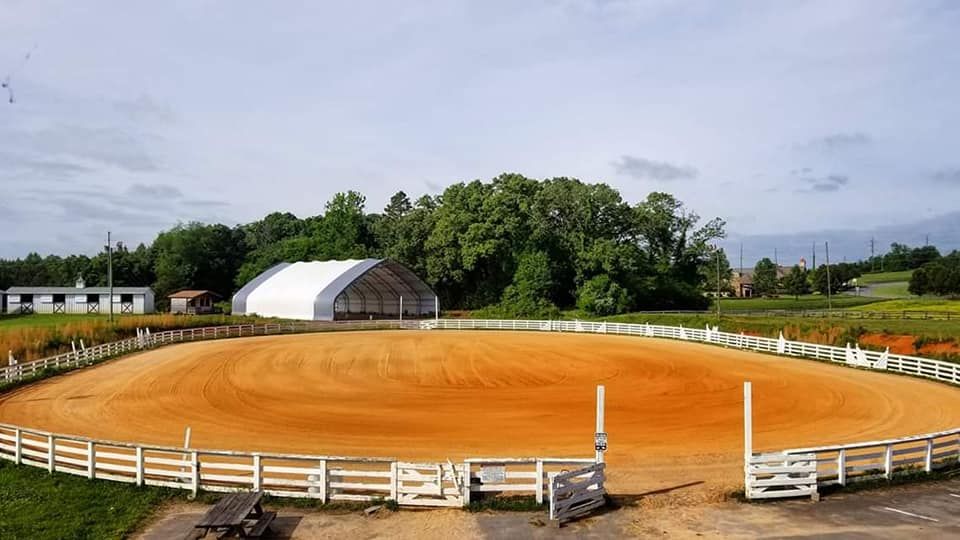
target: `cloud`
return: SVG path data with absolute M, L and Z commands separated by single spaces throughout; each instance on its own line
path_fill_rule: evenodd
M 932 177 L 935 181 L 947 183 L 953 183 L 960 184 L 960 168 L 948 168 L 946 169 L 942 169 L 934 173 Z
M 428 180 L 425 180 L 424 183 L 430 193 L 441 193 L 444 191 L 444 187 L 442 184 Z
M 141 94 L 137 99 L 130 101 L 117 101 L 113 103 L 114 109 L 134 122 L 145 122 L 168 123 L 173 122 L 176 118 L 172 108 L 169 104 L 162 103 L 145 94 Z
M 790 176 L 801 182 L 801 187 L 795 190 L 799 192 L 834 192 L 838 191 L 849 183 L 850 179 L 848 175 L 833 174 L 822 176 L 813 175 L 813 170 L 810 168 L 803 168 L 790 171 Z
M 142 197 L 164 199 L 180 199 L 184 194 L 175 186 L 164 184 L 133 184 L 126 191 L 127 195 L 134 197 Z
M 650 179 L 660 181 L 669 181 L 696 178 L 699 173 L 696 168 L 685 165 L 676 165 L 666 162 L 650 160 L 624 154 L 620 159 L 612 164 L 618 174 L 630 176 L 636 179 Z
M 835 133 L 813 139 L 799 145 L 798 148 L 805 150 L 811 150 L 826 153 L 832 153 L 856 149 L 868 146 L 873 143 L 873 138 L 867 134 L 860 132 L 852 132 L 850 133 Z

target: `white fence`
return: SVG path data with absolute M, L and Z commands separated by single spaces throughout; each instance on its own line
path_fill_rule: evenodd
M 544 488 L 552 477 L 569 468 L 593 463 L 593 459 L 559 458 L 494 458 L 468 459 L 461 463 L 410 464 L 391 458 L 372 458 L 206 450 L 100 440 L 57 434 L 0 423 L 0 459 L 69 474 L 136 484 L 199 491 L 223 492 L 261 490 L 276 496 L 318 499 L 322 501 L 371 501 L 392 499 L 403 505 L 424 506 L 461 506 L 470 503 L 471 493 L 503 493 L 534 495 L 542 504 Z M 492 478 L 483 473 L 491 468 L 501 474 Z
M 786 454 L 787 453 L 773 453 L 751 454 L 746 464 L 747 470 L 745 492 L 747 499 L 763 499 L 808 496 L 812 496 L 817 493 L 818 480 L 816 458 L 813 453 Z
M 424 478 L 425 469 L 406 474 L 410 481 L 399 482 L 396 460 L 387 460 L 187 450 L 100 441 L 51 434 L 9 426 L 0 426 L 0 458 L 57 470 L 139 483 L 209 490 L 264 489 L 278 495 L 319 498 L 325 500 L 373 500 L 380 497 L 398 499 L 398 493 L 410 483 L 407 501 L 446 500 L 450 505 L 451 489 L 463 491 L 461 504 L 470 504 L 470 493 L 497 492 L 532 492 L 541 503 L 546 480 L 568 465 L 594 463 L 593 459 L 526 458 L 517 460 L 491 459 L 466 460 L 463 464 L 450 464 L 434 483 Z M 702 329 L 629 323 L 569 321 L 441 319 L 414 321 L 288 322 L 257 325 L 239 325 L 164 331 L 106 344 L 0 369 L 0 381 L 10 382 L 34 375 L 46 368 L 65 368 L 85 365 L 134 350 L 173 343 L 231 337 L 357 329 L 431 329 L 555 331 L 641 336 L 708 343 L 735 348 L 828 361 L 852 367 L 907 374 L 960 385 L 960 364 L 917 357 L 816 344 L 722 332 L 715 327 Z M 817 485 L 842 484 L 862 478 L 889 477 L 901 470 L 932 470 L 938 466 L 960 460 L 960 428 L 947 431 L 892 440 L 781 451 L 774 454 L 781 461 L 745 462 L 748 472 L 755 464 L 756 478 L 772 483 L 798 479 L 792 490 L 802 493 L 809 485 L 809 471 L 800 464 L 815 454 Z M 747 492 L 787 495 L 791 487 L 751 484 L 748 473 Z

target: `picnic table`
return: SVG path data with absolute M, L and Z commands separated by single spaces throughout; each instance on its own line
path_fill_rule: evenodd
M 229 494 L 220 499 L 195 526 L 196 529 L 203 529 L 203 537 L 211 531 L 219 533 L 221 537 L 236 536 L 245 538 L 262 536 L 269 528 L 270 524 L 276 516 L 276 512 L 264 512 L 261 506 L 263 492 L 256 491 L 252 492 Z

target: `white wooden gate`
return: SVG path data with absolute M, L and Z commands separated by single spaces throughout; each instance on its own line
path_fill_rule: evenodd
M 396 466 L 396 494 L 398 505 L 437 507 L 458 507 L 463 506 L 463 464 L 458 467 L 451 463 L 411 463 L 399 462 Z
M 550 519 L 555 521 L 558 526 L 564 521 L 583 516 L 605 504 L 605 491 L 604 487 L 605 473 L 605 463 L 597 463 L 587 467 L 553 476 L 550 482 L 549 492 L 550 502 Z
M 816 497 L 817 491 L 817 459 L 815 453 L 798 454 L 767 453 L 752 455 L 747 465 L 746 478 L 746 498 L 751 499 L 763 499 L 807 496 Z

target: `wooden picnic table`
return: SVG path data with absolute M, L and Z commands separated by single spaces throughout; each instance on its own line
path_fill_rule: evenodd
M 203 529 L 203 536 L 212 531 L 221 533 L 221 536 L 260 537 L 268 530 L 270 524 L 276 516 L 276 512 L 264 512 L 261 506 L 262 491 L 229 494 L 220 499 L 195 526 L 196 529 Z

